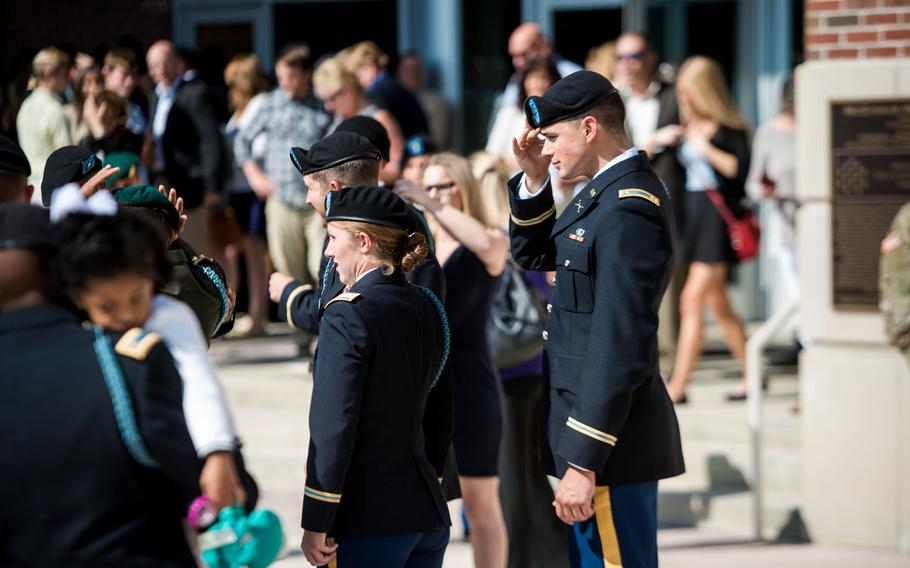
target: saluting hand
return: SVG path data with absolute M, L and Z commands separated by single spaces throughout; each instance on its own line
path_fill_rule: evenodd
M 107 165 L 94 175 L 80 187 L 80 191 L 84 198 L 88 199 L 98 191 L 104 188 L 104 184 L 107 180 L 109 178 L 119 173 L 120 168 Z
M 519 168 L 523 170 L 527 177 L 526 181 L 530 191 L 535 191 L 547 181 L 550 158 L 542 155 L 543 143 L 539 138 L 540 132 L 539 128 L 532 129 L 527 123 L 520 137 L 512 139 L 512 147 L 514 156 Z
M 593 502 L 595 487 L 595 476 L 593 472 L 587 471 L 582 471 L 570 466 L 558 485 L 553 503 L 557 516 L 566 524 L 571 525 L 575 522 L 587 521 L 594 513 Z
M 179 218 L 178 235 L 182 233 L 189 217 L 184 213 L 184 202 L 183 198 L 178 196 L 176 189 L 171 187 L 169 191 L 163 185 L 159 185 L 158 188 L 159 192 L 165 196 L 174 206 L 178 213 Z
M 408 180 L 400 179 L 395 182 L 393 190 L 398 196 L 410 202 L 420 206 L 425 207 L 430 200 L 424 188 Z
M 312 565 L 317 566 L 326 565 L 335 557 L 338 548 L 337 544 L 329 545 L 326 541 L 326 533 L 309 531 L 305 530 L 302 538 L 301 547 L 308 562 Z

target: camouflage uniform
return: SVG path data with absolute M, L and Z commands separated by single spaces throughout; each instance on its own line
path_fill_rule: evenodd
M 885 316 L 886 326 L 889 342 L 902 350 L 905 356 L 910 360 L 910 202 L 902 207 L 893 220 L 888 233 L 881 244 L 880 271 L 879 285 L 880 291 L 880 308 Z

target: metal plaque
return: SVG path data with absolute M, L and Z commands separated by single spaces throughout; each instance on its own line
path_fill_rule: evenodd
M 878 311 L 878 267 L 880 244 L 899 208 L 910 199 L 910 98 L 831 102 L 833 281 L 833 297 L 836 310 Z

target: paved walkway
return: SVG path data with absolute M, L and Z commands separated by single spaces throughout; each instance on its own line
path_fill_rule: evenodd
M 282 568 L 304 567 L 308 565 L 298 547 L 301 534 L 299 523 L 308 436 L 307 420 L 312 383 L 307 365 L 295 359 L 296 348 L 288 335 L 283 335 L 283 326 L 276 325 L 269 329 L 276 334 L 269 337 L 239 340 L 231 339 L 215 341 L 212 351 L 222 376 L 245 447 L 244 455 L 261 488 L 261 506 L 271 509 L 281 517 L 286 535 L 285 556 L 275 565 Z M 760 545 L 751 543 L 741 534 L 715 527 L 664 529 L 659 532 L 662 566 L 672 568 L 752 567 L 801 568 L 823 567 L 906 568 L 910 565 L 910 557 L 874 551 L 805 545 Z M 467 568 L 472 566 L 470 547 L 460 536 L 460 530 L 456 528 L 446 556 L 444 568 Z M 703 385 L 696 384 L 692 394 L 693 404 L 712 404 L 718 389 L 728 390 L 727 384 L 718 385 L 718 380 L 706 380 Z

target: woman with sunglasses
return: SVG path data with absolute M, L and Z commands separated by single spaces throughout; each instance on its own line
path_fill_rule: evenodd
M 451 361 L 455 385 L 455 450 L 465 511 L 469 525 L 475 565 L 480 568 L 506 566 L 508 542 L 499 497 L 498 455 L 502 428 L 502 395 L 490 351 L 487 329 L 498 279 L 504 270 L 509 252 L 509 236 L 489 223 L 469 163 L 461 157 L 448 152 L 431 157 L 424 174 L 424 190 L 409 184 L 401 184 L 395 191 L 425 209 L 436 247 L 436 256 L 447 278 L 445 306 L 450 320 L 452 340 Z

